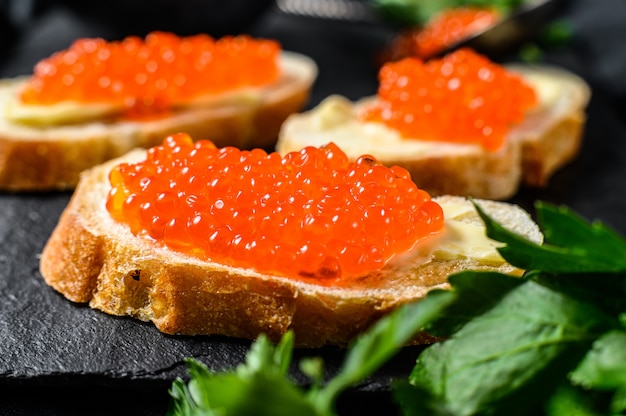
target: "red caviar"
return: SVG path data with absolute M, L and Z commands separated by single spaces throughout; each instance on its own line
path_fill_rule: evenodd
M 409 29 L 401 33 L 395 38 L 390 46 L 390 52 L 394 60 L 410 56 L 426 59 L 434 56 L 457 44 L 463 40 L 473 36 L 493 25 L 501 19 L 500 14 L 496 9 L 473 7 L 446 8 L 435 15 L 422 27 Z
M 447 55 L 443 58 L 424 62 L 416 58 L 409 58 L 385 64 L 379 72 L 379 86 L 377 103 L 365 109 L 361 115 L 364 120 L 384 123 L 389 127 L 399 131 L 403 137 L 457 143 L 480 143 L 486 150 L 494 151 L 500 148 L 509 129 L 514 125 L 522 121 L 527 111 L 537 104 L 536 92 L 521 77 L 470 49 L 464 48 Z
M 37 64 L 32 75 L 21 94 L 23 103 L 47 105 L 69 100 L 85 103 L 111 103 L 133 109 L 152 110 L 161 110 L 207 94 L 216 94 L 242 87 L 264 85 L 275 81 L 279 74 L 277 59 L 281 48 L 276 41 L 252 38 L 248 36 L 226 37 L 217 40 L 207 35 L 183 37 L 164 32 L 152 32 L 143 39 L 131 36 L 119 41 L 110 42 L 97 38 L 80 39 L 74 42 L 69 49 L 58 52 Z
M 443 225 L 442 208 L 413 183 L 408 172 L 400 167 L 386 168 L 371 156 L 363 156 L 353 163 L 334 143 L 321 148 L 310 147 L 283 156 L 258 149 L 246 151 L 232 147 L 216 148 L 211 141 L 201 140 L 194 143 L 188 135 L 182 133 L 166 138 L 162 145 L 149 149 L 145 162 L 118 165 L 110 174 L 111 189 L 107 202 L 107 209 L 115 220 L 128 224 L 133 234 L 148 236 L 174 250 L 235 267 L 252 268 L 260 272 L 295 277 L 323 278 L 354 277 L 379 269 L 391 258 L 409 250 L 420 240 L 441 230 Z

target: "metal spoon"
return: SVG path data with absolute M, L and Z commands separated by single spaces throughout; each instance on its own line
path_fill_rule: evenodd
M 546 24 L 555 18 L 568 0 L 532 0 L 526 2 L 508 15 L 501 19 L 495 24 L 456 43 L 440 53 L 442 55 L 460 47 L 470 47 L 479 52 L 491 55 L 498 55 L 512 50 L 526 42 L 537 38 Z

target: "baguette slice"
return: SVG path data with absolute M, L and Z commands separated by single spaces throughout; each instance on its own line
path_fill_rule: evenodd
M 385 313 L 404 303 L 421 299 L 431 288 L 446 288 L 448 274 L 468 269 L 489 270 L 518 275 L 523 272 L 505 262 L 496 250 L 497 243 L 486 237 L 483 224 L 469 201 L 463 197 L 443 196 L 437 199 L 444 209 L 446 220 L 445 232 L 376 272 L 350 282 L 322 282 L 261 274 L 251 269 L 230 267 L 202 260 L 172 251 L 147 238 L 133 235 L 127 226 L 112 220 L 104 204 L 110 188 L 108 174 L 113 166 L 121 161 L 142 161 L 146 151 L 136 149 L 123 157 L 85 171 L 70 201 L 45 247 L 41 256 L 40 271 L 48 284 L 73 302 L 84 303 L 112 315 L 131 316 L 143 321 L 152 321 L 160 331 L 169 334 L 202 335 L 218 334 L 253 339 L 263 332 L 275 341 L 290 328 L 295 331 L 297 346 L 316 347 L 328 344 L 344 345 Z M 482 200 L 480 204 L 491 215 L 508 228 L 538 243 L 542 241 L 542 234 L 527 212 L 515 205 L 503 202 Z M 427 342 L 433 339 L 423 333 L 415 342 Z
M 589 87 L 581 78 L 563 69 L 545 66 L 518 66 L 510 68 L 523 76 L 538 92 L 540 104 L 522 123 L 512 128 L 505 143 L 498 151 L 490 152 L 478 145 L 423 141 L 418 138 L 407 139 L 381 123 L 361 122 L 357 117 L 360 108 L 374 101 L 377 97 L 369 97 L 353 103 L 340 96 L 330 96 L 309 112 L 291 115 L 283 124 L 276 147 L 277 151 L 283 154 L 309 146 L 321 146 L 332 141 L 353 158 L 366 154 L 371 154 L 386 165 L 400 165 L 407 169 L 418 186 L 433 195 L 454 194 L 496 200 L 508 199 L 516 193 L 522 183 L 528 186 L 544 187 L 553 173 L 574 158 L 579 152 L 585 120 L 585 110 L 590 97 Z
M 40 126 L 13 121 L 3 116 L 8 111 L 16 89 L 25 81 L 22 77 L 0 81 L 0 190 L 27 191 L 72 189 L 76 185 L 81 171 L 110 159 L 120 156 L 137 147 L 147 148 L 160 143 L 163 137 L 181 131 L 187 132 L 194 137 L 209 139 L 219 146 L 231 145 L 243 148 L 261 147 L 266 148 L 274 145 L 281 124 L 288 115 L 301 110 L 307 103 L 312 85 L 317 75 L 317 65 L 310 59 L 297 53 L 283 52 L 281 56 L 282 77 L 278 82 L 266 87 L 216 96 L 214 100 L 203 100 L 203 105 L 183 107 L 161 118 L 145 120 L 104 119 L 97 121 L 60 125 Z

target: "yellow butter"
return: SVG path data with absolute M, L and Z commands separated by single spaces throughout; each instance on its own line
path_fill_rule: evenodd
M 65 101 L 49 105 L 34 105 L 22 103 L 18 98 L 18 89 L 21 82 L 14 87 L 4 92 L 3 102 L 4 118 L 15 123 L 38 126 L 73 124 L 102 120 L 119 115 L 123 112 L 123 106 L 104 103 L 82 103 L 74 101 Z M 176 105 L 174 109 L 225 106 L 240 106 L 244 105 L 248 107 L 254 106 L 261 102 L 262 96 L 260 92 L 252 88 L 243 88 L 236 91 L 220 94 L 202 96 L 188 102 Z
M 67 101 L 51 105 L 25 105 L 15 99 L 6 102 L 4 117 L 12 122 L 40 126 L 82 123 L 87 121 L 103 119 L 122 111 L 119 107 L 103 104 L 85 104 L 72 101 Z
M 30 125 L 39 126 L 80 123 L 91 120 L 101 119 L 121 111 L 121 107 L 108 104 L 86 104 L 73 101 L 66 101 L 51 105 L 27 105 L 22 103 L 18 98 L 19 90 L 24 84 L 26 78 L 17 78 L 12 82 L 10 87 L 1 89 L 0 98 L 2 117 L 11 122 Z
M 300 130 L 295 138 L 294 148 L 309 145 L 319 147 L 332 142 L 342 149 L 352 160 L 363 154 L 375 154 L 379 160 L 412 160 L 427 155 L 445 154 L 451 151 L 458 153 L 465 151 L 471 152 L 480 146 L 472 144 L 468 145 L 464 144 L 426 141 L 415 138 L 408 140 L 401 136 L 399 132 L 387 127 L 384 123 L 372 122 L 364 122 L 357 116 L 354 105 L 342 96 L 332 95 L 325 99 L 307 114 L 314 128 Z
M 505 261 L 496 249 L 503 244 L 487 237 L 484 225 L 481 221 L 464 221 L 463 219 L 475 211 L 472 205 L 449 202 L 440 204 L 444 212 L 445 224 L 445 233 L 438 243 L 432 254 L 434 258 L 444 260 L 469 259 L 487 263 L 504 263 Z

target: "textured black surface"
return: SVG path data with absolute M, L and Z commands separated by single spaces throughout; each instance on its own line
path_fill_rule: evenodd
M 45 285 L 38 271 L 38 257 L 71 193 L 21 194 L 0 193 L 0 414 L 24 415 L 31 414 L 79 414 L 88 406 L 91 414 L 164 414 L 167 403 L 167 389 L 175 377 L 187 375 L 182 359 L 189 356 L 197 357 L 215 370 L 232 368 L 243 360 L 250 342 L 222 337 L 172 337 L 161 334 L 152 325 L 125 318 L 113 317 L 67 301 Z M 625 115 L 616 104 L 622 101 L 619 70 L 624 65 L 623 56 L 615 55 L 611 62 L 595 58 L 611 42 L 601 42 L 593 36 L 594 28 L 603 17 L 590 20 L 584 9 L 586 1 L 578 0 L 571 10 L 579 35 L 569 49 L 551 53 L 547 60 L 570 68 L 587 78 L 594 88 L 583 149 L 579 158 L 556 175 L 546 190 L 523 190 L 512 200 L 532 211 L 534 202 L 539 199 L 568 205 L 589 219 L 600 219 L 626 235 L 626 138 Z M 318 21 L 282 16 L 271 12 L 250 29 L 252 33 L 279 39 L 285 49 L 308 54 L 320 64 L 320 74 L 311 98 L 310 107 L 332 92 L 354 99 L 375 93 L 376 69 L 373 64 L 374 55 L 389 37 L 388 30 L 376 26 L 333 22 L 322 24 Z M 27 74 L 38 59 L 67 46 L 72 39 L 81 36 L 117 36 L 114 27 L 84 23 L 78 16 L 60 7 L 50 9 L 28 25 L 20 35 L 14 49 L 3 51 L 0 76 Z M 342 414 L 371 413 L 382 400 L 392 378 L 406 376 L 419 352 L 417 348 L 407 348 L 386 367 L 354 392 L 342 398 L 339 407 Z M 344 352 L 334 347 L 316 351 L 298 351 L 297 357 L 312 354 L 324 356 L 331 373 L 339 364 Z M 604 24 L 602 34 L 613 33 Z M 611 11 L 614 17 L 623 7 Z M 620 39 L 610 38 L 614 46 Z

